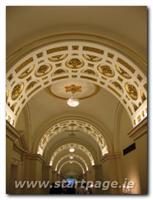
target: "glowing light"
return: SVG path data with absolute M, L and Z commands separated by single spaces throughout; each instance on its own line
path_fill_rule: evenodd
M 71 97 L 67 100 L 67 104 L 71 107 L 77 107 L 79 104 L 79 100 L 72 97 Z
M 72 160 L 74 157 L 72 156 L 68 157 Z
M 69 152 L 74 152 L 75 150 L 72 146 L 69 150 Z
M 93 167 L 95 164 L 93 159 L 91 163 Z

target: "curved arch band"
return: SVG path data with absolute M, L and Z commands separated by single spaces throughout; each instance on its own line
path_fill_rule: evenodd
M 14 126 L 16 125 L 17 119 L 21 111 L 25 105 L 36 93 L 54 83 L 68 78 L 75 79 L 83 79 L 99 86 L 107 90 L 117 97 L 128 113 L 134 127 L 136 125 L 146 117 L 147 113 L 147 84 L 145 76 L 133 62 L 119 52 L 108 47 L 91 42 L 76 40 L 72 41 L 62 41 L 45 46 L 30 53 L 26 56 L 18 61 L 7 73 L 7 115 L 6 117 L 10 124 Z
M 82 170 L 83 174 L 85 173 L 85 170 L 81 164 L 77 161 L 71 161 L 73 163 L 77 163 L 75 164 L 79 165 Z M 58 171 L 58 174 L 62 173 L 61 172 L 61 168 L 62 170 L 63 166 L 70 162 L 70 161 L 65 161 L 60 167 Z
M 88 170 L 88 166 L 85 160 L 80 156 L 76 154 L 71 154 L 73 155 L 70 154 L 68 154 L 66 155 L 60 159 L 57 163 L 55 167 L 55 171 L 57 171 L 60 164 L 63 160 L 70 157 L 70 156 L 74 156 L 72 157 L 77 158 L 81 161 L 82 161 L 82 162 L 84 165 L 86 169 L 87 172 Z
M 68 149 L 72 147 L 76 149 L 80 150 L 86 154 L 89 159 L 92 166 L 95 165 L 95 162 L 93 157 L 91 153 L 87 148 L 82 145 L 74 143 L 69 143 L 61 146 L 57 149 L 56 150 L 53 154 L 50 160 L 50 161 L 49 165 L 52 166 L 55 158 L 58 154 L 64 150 Z
M 62 120 L 62 121 L 55 124 L 48 129 L 44 134 L 40 140 L 37 152 L 42 155 L 48 143 L 51 139 L 59 134 L 64 131 L 77 131 L 77 130 L 85 133 L 92 137 L 96 142 L 99 146 L 102 156 L 103 156 L 108 153 L 108 148 L 104 136 L 103 138 L 103 134 L 95 127 L 91 124 L 85 121 L 80 120 L 76 119 L 70 120 Z

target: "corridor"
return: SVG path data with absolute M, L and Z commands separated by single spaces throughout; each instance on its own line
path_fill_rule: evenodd
M 7 148 L 6 155 L 6 189 L 8 194 L 105 194 L 147 194 L 147 89 L 147 8 L 143 6 L 139 7 L 105 7 L 101 6 L 81 7 L 31 6 L 8 6 L 6 11 L 7 37 L 6 102 L 6 144 Z

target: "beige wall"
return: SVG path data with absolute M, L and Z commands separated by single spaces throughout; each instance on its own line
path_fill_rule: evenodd
M 27 188 L 19 189 L 15 189 L 15 180 L 19 181 L 30 180 L 42 180 L 43 176 L 43 167 L 44 161 L 40 156 L 31 154 L 25 149 L 22 148 L 23 146 L 21 138 L 17 131 L 14 129 L 8 124 L 7 125 L 7 134 L 6 143 L 7 147 L 6 156 L 6 183 L 7 181 L 6 188 L 6 192 L 9 194 L 15 193 L 17 194 L 22 193 L 20 194 L 35 193 L 42 193 L 46 192 L 37 188 L 35 190 L 25 189 Z
M 129 141 L 136 143 L 136 150 L 133 151 L 124 156 L 122 155 L 122 148 L 119 154 L 109 155 L 104 159 L 102 160 L 101 165 L 96 166 L 89 170 L 89 172 L 86 176 L 88 180 L 116 180 L 120 182 L 118 183 L 123 183 L 124 179 L 126 178 L 135 182 L 135 187 L 128 193 L 141 194 L 145 194 L 147 191 L 147 120 L 144 120 L 141 124 L 125 135 L 130 138 Z M 23 144 L 19 133 L 8 124 L 7 125 L 7 140 L 6 138 L 7 147 L 6 158 L 7 162 L 6 171 L 7 169 L 6 178 L 7 185 L 6 187 L 7 193 L 38 193 L 36 194 L 44 193 L 48 193 L 48 189 L 44 190 L 36 188 L 35 190 L 17 189 L 15 190 L 13 186 L 14 180 L 46 180 L 48 179 L 52 182 L 55 177 L 51 168 L 45 164 L 45 160 L 41 157 L 35 154 L 30 153 L 25 149 L 23 149 Z M 124 191 L 114 190 L 110 190 L 100 193 L 109 193 L 113 194 L 117 193 L 121 193 Z
M 123 181 L 126 177 L 127 178 L 130 180 L 134 181 L 135 185 L 135 187 L 128 193 L 141 194 L 146 194 L 147 192 L 147 147 L 148 149 L 147 142 L 147 120 L 145 120 L 127 134 L 126 135 L 127 139 L 129 136 L 129 140 L 127 140 L 131 142 L 121 142 L 124 144 L 122 144 L 124 148 L 131 144 L 135 142 L 136 146 L 136 149 L 126 155 L 123 156 L 123 152 L 122 151 L 124 149 L 121 149 L 121 154 L 122 154 L 119 169 L 122 175 L 121 178 Z M 125 138 L 124 140 L 121 141 L 125 141 Z M 127 144 L 127 146 L 124 145 Z
M 147 186 L 148 188 L 148 179 L 147 179 L 149 167 L 148 169 L 148 146 L 147 142 L 148 138 L 147 139 L 147 134 L 145 134 L 140 137 L 141 138 L 136 139 L 137 150 L 136 152 L 138 160 L 139 171 L 140 175 L 141 191 L 142 194 L 144 194 L 148 191 Z

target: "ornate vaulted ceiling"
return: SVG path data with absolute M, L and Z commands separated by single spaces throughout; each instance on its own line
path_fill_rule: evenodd
M 127 111 L 134 126 L 138 124 L 146 116 L 147 110 L 147 81 L 145 76 L 133 62 L 118 52 L 108 47 L 90 42 L 75 40 L 76 41 L 59 42 L 48 45 L 32 52 L 22 59 L 17 62 L 7 74 L 7 118 L 12 125 L 15 126 L 18 116 L 22 109 L 34 94 L 52 84 L 52 93 L 61 98 L 68 98 L 67 92 L 69 87 L 78 87 L 79 89 L 77 97 L 81 99 L 93 95 L 95 92 L 94 85 L 104 88 L 118 98 Z M 88 81 L 89 85 L 85 82 Z M 58 91 L 55 92 L 56 88 Z
M 18 130 L 24 134 L 29 150 L 45 156 L 50 164 L 57 168 L 57 164 L 64 155 L 66 156 L 61 162 L 62 170 L 68 173 L 69 153 L 67 149 L 74 145 L 77 153 L 73 155 L 78 163 L 75 166 L 80 174 L 80 167 L 86 169 L 86 164 L 82 161 L 87 159 L 87 166 L 99 161 L 105 153 L 109 153 L 118 150 L 120 134 L 124 135 L 127 142 L 128 140 L 125 134 L 144 119 L 147 114 L 147 82 L 146 73 L 147 69 L 146 56 L 147 58 L 146 47 L 147 38 L 146 29 L 146 9 L 139 7 L 7 7 L 7 96 L 7 120 Z M 80 105 L 75 108 L 68 107 L 65 100 L 69 97 L 70 91 L 75 91 L 76 96 L 80 101 Z M 81 123 L 86 124 L 84 128 Z

